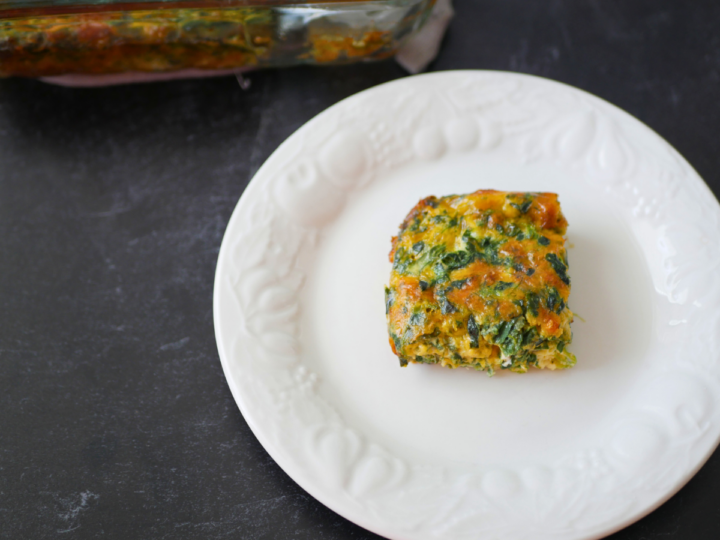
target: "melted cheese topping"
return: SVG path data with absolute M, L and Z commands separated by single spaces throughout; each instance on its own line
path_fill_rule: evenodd
M 566 348 L 572 338 L 570 326 L 574 316 L 567 306 L 570 282 L 564 236 L 567 226 L 555 193 L 517 193 L 481 190 L 469 195 L 425 198 L 415 206 L 402 224 L 398 236 L 393 238 L 390 258 L 393 265 L 386 299 L 390 344 L 403 367 L 410 362 L 438 364 L 449 367 L 467 366 L 493 373 L 499 368 L 523 373 L 531 366 L 548 369 L 566 368 L 575 365 L 575 358 Z

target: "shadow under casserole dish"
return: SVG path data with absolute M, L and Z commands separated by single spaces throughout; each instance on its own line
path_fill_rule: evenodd
M 389 285 L 385 292 L 390 344 L 403 367 L 411 362 L 456 367 L 471 367 L 491 374 L 500 369 L 523 373 L 531 366 L 550 370 L 572 367 L 577 359 L 566 349 L 572 338 L 570 326 L 574 316 L 568 307 L 570 281 L 564 235 L 568 226 L 555 193 L 522 193 L 481 190 L 470 194 L 427 198 L 420 201 L 403 221 L 397 237 L 393 237 L 390 259 L 393 264 Z

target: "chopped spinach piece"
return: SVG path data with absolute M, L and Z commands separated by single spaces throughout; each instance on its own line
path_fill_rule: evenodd
M 528 275 L 526 276 L 531 276 L 535 273 L 535 269 L 533 268 L 529 268 L 526 273 Z
M 496 291 L 500 292 L 505 290 L 510 287 L 513 286 L 513 282 L 506 282 L 500 281 L 496 283 L 495 287 L 494 287 Z
M 450 285 L 443 290 L 442 294 L 445 294 L 450 291 L 462 289 L 469 281 L 468 279 L 463 279 L 465 280 L 455 280 L 450 283 Z
M 560 314 L 565 307 L 565 304 L 562 298 L 556 288 L 550 286 L 546 303 L 548 309 L 558 314 Z
M 446 294 L 449 290 L 452 290 L 452 286 L 444 289 L 440 288 L 436 289 L 435 297 L 440 307 L 442 315 L 445 315 L 457 312 L 457 308 L 447 299 Z
M 547 253 L 545 258 L 550 264 L 558 276 L 566 285 L 570 285 L 570 279 L 567 273 L 567 267 L 563 262 L 556 254 L 552 253 Z
M 493 265 L 505 265 L 512 261 L 508 259 L 500 257 L 498 250 L 499 246 L 506 240 L 495 240 L 490 237 L 484 237 L 479 241 L 474 238 L 468 231 L 464 231 L 463 238 L 466 242 L 467 250 L 473 260 L 478 259 Z
M 431 219 L 434 223 L 439 224 L 440 224 L 448 220 L 448 218 L 446 214 L 438 214 L 440 215 L 433 216 Z
M 477 222 L 477 225 L 481 227 L 487 227 L 488 222 L 490 216 L 492 212 L 488 210 L 485 210 L 481 215 L 481 216 Z
M 502 328 L 504 323 L 498 323 L 492 324 L 486 323 L 481 329 L 481 334 L 486 337 L 490 340 L 494 340 L 494 336 L 495 336 L 500 332 Z
M 555 288 L 550 288 L 546 302 L 546 306 L 550 311 L 554 311 L 556 305 L 560 299 L 558 292 Z
M 419 241 L 412 246 L 413 251 L 417 253 L 421 252 L 424 249 L 425 245 L 423 241 Z
M 510 194 L 506 197 L 510 205 L 516 209 L 522 214 L 528 213 L 533 201 L 532 197 L 526 194 L 525 195 L 519 194 Z
M 441 262 L 437 262 L 433 267 L 433 271 L 435 275 L 435 279 L 434 281 L 438 283 L 442 283 L 447 282 L 449 278 L 445 268 Z
M 451 283 L 451 287 L 455 289 L 461 289 L 471 280 L 467 279 L 462 279 L 464 280 L 455 280 Z
M 411 342 L 415 339 L 416 335 L 413 329 L 413 325 L 408 324 L 408 325 L 405 329 L 402 335 L 402 340 L 407 343 Z
M 406 264 L 403 272 L 398 271 L 398 272 L 413 275 L 417 275 L 419 274 L 438 257 L 445 251 L 445 246 L 441 244 L 432 247 L 428 250 L 424 250 L 417 258 L 415 261 Z
M 412 222 L 407 228 L 408 231 L 414 232 L 422 230 L 422 231 L 426 230 L 423 226 L 421 229 L 420 225 L 422 220 L 422 217 L 418 215 L 418 216 L 414 218 Z
M 522 346 L 526 346 L 533 343 L 537 341 L 539 337 L 538 331 L 536 327 L 532 327 L 524 332 L 522 339 Z
M 546 246 L 550 244 L 550 240 L 546 237 L 544 236 L 540 236 L 538 239 L 538 243 L 541 245 Z
M 529 293 L 527 296 L 528 309 L 533 316 L 538 317 L 539 315 L 540 297 L 535 293 Z
M 526 323 L 524 317 L 517 317 L 514 319 L 501 323 L 502 328 L 497 336 L 495 337 L 494 342 L 499 345 L 504 354 L 510 356 L 517 353 L 522 347 L 524 336 L 524 330 Z
M 415 311 L 409 319 L 408 324 L 411 326 L 423 326 L 425 319 L 425 315 L 423 311 Z
M 510 369 L 517 372 L 527 372 L 527 365 L 536 365 L 537 358 L 534 354 L 524 351 L 524 352 L 510 356 L 502 365 L 502 369 Z
M 442 243 L 438 245 L 434 246 L 430 249 L 429 254 L 430 257 L 433 258 L 437 257 L 443 253 L 445 252 L 445 247 Z
M 453 270 L 461 268 L 468 265 L 472 260 L 472 256 L 466 251 L 457 251 L 446 254 L 442 259 L 443 264 L 447 267 L 448 270 Z
M 395 291 L 390 289 L 387 287 L 385 287 L 385 297 L 386 315 L 388 314 L 393 302 L 395 298 Z
M 402 357 L 397 357 L 399 358 L 399 362 L 401 367 L 406 367 L 408 364 L 408 360 Z
M 500 324 L 500 330 L 494 341 L 499 344 L 504 342 L 513 328 L 513 324 L 512 321 L 506 321 Z
M 467 322 L 467 327 L 471 342 L 471 348 L 479 348 L 479 338 L 480 328 L 477 323 L 473 315 L 470 315 Z
M 443 297 L 439 299 L 439 303 L 441 308 L 441 314 L 445 315 L 457 312 L 457 308 L 443 296 Z
M 425 281 L 421 280 L 420 279 L 419 284 L 422 292 L 428 289 L 429 285 L 429 283 Z
M 530 200 L 527 200 L 521 204 L 513 203 L 511 201 L 510 205 L 515 208 L 522 214 L 523 214 L 527 213 L 530 208 L 532 204 L 532 199 L 528 199 Z
M 401 247 L 396 250 L 393 262 L 393 270 L 401 274 L 405 273 L 408 265 L 410 263 L 408 255 L 403 247 Z

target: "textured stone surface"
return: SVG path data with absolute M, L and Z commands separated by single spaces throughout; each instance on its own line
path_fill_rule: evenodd
M 0 356 L 0 538 L 355 539 L 377 538 L 326 509 L 295 485 L 266 454 L 241 417 L 224 380 L 214 343 L 211 294 L 216 256 L 228 218 L 246 184 L 265 159 L 290 133 L 326 107 L 355 92 L 405 75 L 399 67 L 389 63 L 335 68 L 298 68 L 252 74 L 252 88 L 244 93 L 232 78 L 78 90 L 54 87 L 27 80 L 0 80 Z M 618 105 L 651 126 L 684 154 L 717 194 L 720 190 L 716 144 L 720 134 L 720 108 L 717 103 L 720 74 L 720 7 L 710 2 L 564 0 L 551 2 L 456 0 L 457 15 L 433 69 L 502 69 L 542 75 L 585 89 Z M 720 457 L 716 454 L 683 490 L 650 516 L 611 537 L 617 540 L 651 538 L 711 540 L 719 537 Z

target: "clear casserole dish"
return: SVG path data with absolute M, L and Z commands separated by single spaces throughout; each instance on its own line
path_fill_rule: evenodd
M 393 55 L 404 41 L 423 25 L 436 0 L 327 0 L 319 2 L 267 0 L 143 1 L 91 0 L 82 4 L 72 0 L 0 0 L 0 76 L 38 77 L 71 74 L 104 74 L 134 72 L 171 72 L 181 70 L 222 70 L 302 64 L 326 64 L 385 59 Z

